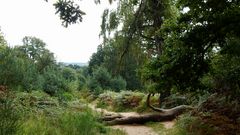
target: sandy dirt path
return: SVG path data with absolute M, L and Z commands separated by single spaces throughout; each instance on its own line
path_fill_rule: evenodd
M 123 130 L 124 131 L 129 135 L 159 135 L 153 131 L 154 130 L 149 127 L 142 125 L 114 125 L 116 126 L 112 126 L 112 128 L 117 129 Z
M 152 128 L 142 125 L 136 125 L 133 124 L 129 125 L 120 125 L 110 126 L 115 129 L 119 129 L 124 131 L 129 135 L 158 135 Z M 92 109 L 100 113 L 107 114 L 119 114 L 126 117 L 132 116 L 136 116 L 140 114 L 137 113 L 135 112 L 125 112 L 119 113 L 108 111 L 105 109 L 97 108 L 93 105 L 91 104 L 87 105 Z M 167 128 L 173 128 L 171 127 L 175 124 L 174 123 L 173 121 L 168 121 L 170 122 L 161 122 L 165 127 L 165 128 L 169 129 Z

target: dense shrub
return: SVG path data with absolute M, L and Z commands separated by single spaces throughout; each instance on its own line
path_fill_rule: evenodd
M 115 111 L 125 111 L 135 109 L 139 106 L 142 101 L 144 97 L 144 93 L 128 91 L 122 91 L 119 93 L 120 92 L 105 91 L 105 92 L 99 95 L 98 98 L 97 106 L 99 107 L 111 109 Z
M 65 79 L 69 82 L 72 82 L 77 80 L 77 75 L 75 70 L 69 67 L 63 67 L 62 71 L 62 75 L 64 78 Z
M 92 113 L 88 112 L 85 112 L 81 113 L 67 113 L 63 114 L 60 118 L 60 127 L 64 133 L 64 134 L 69 135 L 69 134 L 74 135 L 92 135 L 97 134 L 102 130 L 100 124 L 97 123 L 95 118 Z
M 93 91 L 96 95 L 96 93 L 99 94 L 105 90 L 109 90 L 118 91 L 122 90 L 126 88 L 126 81 L 121 77 L 120 76 L 114 77 L 108 72 L 106 68 L 101 67 L 97 67 L 93 72 L 92 75 L 89 79 L 88 85 L 89 89 Z
M 113 90 L 117 92 L 119 92 L 121 90 L 125 90 L 126 88 L 127 83 L 126 82 L 123 78 L 119 76 L 119 77 L 112 78 L 110 82 L 111 88 Z
M 43 113 L 47 115 L 51 115 L 52 116 L 60 112 L 61 109 L 57 98 L 56 97 L 52 97 L 48 94 L 44 92 L 39 90 L 40 91 L 24 92 L 18 92 L 15 94 L 14 103 L 17 107 L 24 115 L 28 115 L 34 113 L 37 115 L 38 115 L 37 113 L 41 114 Z
M 25 90 L 28 90 L 37 89 L 35 85 L 33 84 L 37 84 L 38 79 L 37 81 L 36 77 L 38 76 L 36 67 L 33 62 L 29 59 L 21 55 L 16 49 L 8 47 L 6 47 L 6 48 L 0 51 L 0 76 L 0 84 L 10 86 L 8 87 L 15 88 L 20 87 Z
M 236 57 L 229 55 L 220 55 L 216 56 L 212 64 L 212 68 L 213 88 L 216 92 L 225 94 L 232 97 L 233 98 L 238 98 L 238 95 L 240 95 L 240 80 L 239 75 L 240 77 L 240 56 Z
M 123 111 L 125 109 L 130 109 L 138 106 L 142 99 L 143 99 L 144 95 L 143 93 L 134 92 L 128 91 L 122 91 L 116 96 L 116 100 L 115 98 L 113 105 L 117 107 L 116 110 L 117 111 Z
M 93 90 L 98 89 L 99 86 L 102 89 L 110 89 L 110 85 L 111 77 L 110 73 L 104 68 L 100 67 L 96 69 L 95 69 L 91 78 L 90 79 L 89 88 Z
M 180 134 L 185 135 L 210 135 L 214 133 L 214 129 L 209 125 L 207 123 L 203 123 L 199 118 L 186 114 L 186 115 L 181 116 L 179 120 L 177 122 L 176 126 L 178 127 Z
M 85 77 L 81 74 L 79 74 L 78 77 L 78 90 L 82 90 L 86 85 L 87 81 Z
M 67 86 L 65 81 L 61 74 L 56 70 L 55 70 L 52 68 L 47 68 L 49 69 L 45 70 L 43 74 L 44 78 L 44 83 L 43 90 L 47 93 L 51 95 L 54 95 L 58 93 L 58 92 L 65 91 L 67 90 Z
M 99 95 L 98 98 L 97 107 L 103 108 L 107 108 L 108 107 L 113 106 L 113 103 L 116 97 L 117 93 L 110 91 L 105 91 L 105 92 Z

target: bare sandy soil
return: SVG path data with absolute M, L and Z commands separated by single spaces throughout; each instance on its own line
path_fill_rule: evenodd
M 129 135 L 159 135 L 153 131 L 154 130 L 149 127 L 142 125 L 116 125 L 111 127 L 115 129 L 120 129 L 124 131 Z
M 161 122 L 161 124 L 163 124 L 166 129 L 169 129 L 173 127 L 175 123 L 175 121 L 167 121 L 165 122 Z

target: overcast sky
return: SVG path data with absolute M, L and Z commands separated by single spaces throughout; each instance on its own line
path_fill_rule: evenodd
M 43 40 L 47 44 L 47 48 L 51 51 L 55 53 L 57 60 L 63 62 L 87 62 L 93 52 L 96 52 L 97 47 L 100 43 L 99 34 L 100 30 L 101 18 L 102 13 L 105 8 L 110 7 L 106 0 L 102 0 L 103 3 L 100 5 L 96 5 L 93 0 L 84 0 L 80 1 L 80 7 L 86 14 L 83 18 L 83 22 L 78 24 L 73 25 L 67 28 L 63 27 L 57 15 L 55 15 L 55 10 L 51 3 L 48 3 L 43 0 L 0 0 L 0 29 L 4 34 L 5 38 L 11 46 L 16 45 L 22 44 L 22 38 L 25 36 L 34 36 Z

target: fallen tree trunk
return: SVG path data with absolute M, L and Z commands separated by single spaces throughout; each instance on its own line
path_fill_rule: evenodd
M 132 124 L 143 124 L 147 122 L 156 122 L 169 121 L 175 119 L 177 116 L 190 109 L 194 109 L 192 107 L 185 105 L 178 106 L 170 109 L 162 109 L 154 107 L 150 105 L 150 98 L 151 94 L 149 94 L 147 98 L 147 105 L 152 109 L 156 111 L 158 111 L 157 112 L 140 115 L 128 116 L 118 115 L 120 114 L 114 115 L 110 115 L 102 117 L 102 120 L 106 122 L 107 125 L 115 125 Z
M 127 117 L 121 116 L 104 116 L 102 120 L 106 122 L 107 125 L 114 125 L 131 124 L 143 124 L 150 121 L 154 122 L 169 121 L 174 119 L 179 115 L 183 113 L 185 111 L 189 109 L 189 106 L 182 105 L 174 108 L 170 109 L 163 110 L 163 112 L 145 114 L 136 116 L 131 116 Z
M 109 115 L 102 117 L 102 120 L 105 121 L 111 121 L 117 119 L 123 118 L 123 116 L 119 114 L 120 115 Z

